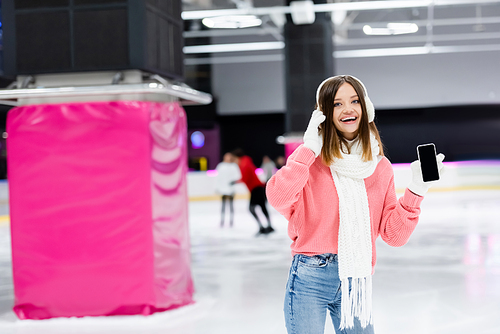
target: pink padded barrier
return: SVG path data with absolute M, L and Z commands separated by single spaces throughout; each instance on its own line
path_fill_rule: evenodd
M 148 314 L 192 303 L 193 288 L 190 267 L 186 173 L 187 169 L 187 156 L 186 119 L 184 111 L 178 104 L 121 101 L 23 106 L 10 110 L 7 121 L 8 175 L 9 180 L 13 275 L 15 295 L 14 311 L 20 319 L 41 319 L 55 317 L 88 316 L 127 314 Z
M 288 157 L 304 142 L 301 140 L 296 140 L 298 141 L 289 142 L 285 144 L 285 158 L 288 159 Z

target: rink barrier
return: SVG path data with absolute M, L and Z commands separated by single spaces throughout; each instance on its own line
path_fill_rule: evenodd
M 14 311 L 19 319 L 44 319 L 58 317 L 73 317 L 140 314 L 145 315 L 172 309 L 193 303 L 194 288 L 191 273 L 190 247 L 188 223 L 187 160 L 187 121 L 185 112 L 178 102 L 164 103 L 145 101 L 100 102 L 45 104 L 18 107 L 10 110 L 7 119 L 7 141 L 9 178 L 8 189 L 2 188 L 0 193 L 4 198 L 8 197 L 12 252 L 12 266 L 14 289 Z
M 465 191 L 478 191 L 483 190 L 500 191 L 500 185 L 496 186 L 481 186 L 462 186 L 452 187 L 430 188 L 429 192 L 444 192 Z M 213 201 L 220 200 L 220 195 L 213 195 L 211 196 L 197 196 L 189 197 L 189 201 L 195 202 L 200 201 Z M 235 196 L 235 200 L 250 200 L 250 194 L 239 194 Z M 396 188 L 396 193 L 401 194 L 405 192 L 406 188 Z
M 464 191 L 496 191 L 500 190 L 500 161 L 492 160 L 485 161 L 466 161 L 445 163 L 446 168 L 446 172 L 438 185 L 430 188 L 429 192 L 434 193 L 441 192 Z M 215 176 L 212 170 L 211 172 L 191 172 L 187 173 L 188 183 L 188 197 L 190 202 L 205 201 L 219 201 L 221 196 L 215 193 Z M 409 164 L 393 164 L 395 178 L 396 192 L 403 195 L 407 184 L 411 178 L 411 172 Z M 249 200 L 249 192 L 243 184 L 236 184 L 235 200 Z M 4 215 L 0 217 L 0 226 L 8 225 L 10 220 L 9 215 Z M 8 196 L 5 194 L 0 203 L 8 203 Z
M 500 191 L 500 185 L 496 186 L 462 186 L 458 187 L 436 188 L 430 188 L 429 193 L 437 192 L 443 192 L 466 191 Z M 220 200 L 220 195 L 213 195 L 209 196 L 197 196 L 189 197 L 189 202 L 210 201 L 216 201 Z M 10 223 L 10 215 L 2 215 L 0 218 L 0 226 L 9 225 Z M 250 200 L 250 194 L 236 194 L 234 200 Z M 400 194 L 404 193 L 406 188 L 397 188 L 396 193 Z
M 458 191 L 481 190 L 500 190 L 500 161 L 496 160 L 484 160 L 482 161 L 473 161 L 445 162 L 445 171 L 440 181 L 429 189 L 430 192 L 443 192 Z M 220 196 L 216 193 L 215 189 L 216 171 L 209 171 L 205 172 L 188 172 L 188 193 L 190 201 L 199 201 L 220 200 Z M 393 164 L 395 186 L 397 194 L 403 194 L 412 177 L 410 164 L 405 163 L 403 164 Z M 245 199 L 249 197 L 249 193 L 247 188 L 243 184 L 239 183 L 235 187 L 236 199 Z M 259 178 L 264 177 L 258 169 L 256 173 Z

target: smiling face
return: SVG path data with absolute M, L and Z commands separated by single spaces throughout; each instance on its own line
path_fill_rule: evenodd
M 339 132 L 341 132 L 345 139 L 352 140 L 357 137 L 362 114 L 362 107 L 357 93 L 351 84 L 346 82 L 340 86 L 335 96 L 334 100 L 333 121 L 336 128 Z

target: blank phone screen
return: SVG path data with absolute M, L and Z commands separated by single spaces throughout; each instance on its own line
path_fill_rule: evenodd
M 436 158 L 436 154 L 435 147 L 432 143 L 427 145 L 421 145 L 417 147 L 419 159 L 421 165 L 423 180 L 425 182 L 439 180 L 439 173 Z

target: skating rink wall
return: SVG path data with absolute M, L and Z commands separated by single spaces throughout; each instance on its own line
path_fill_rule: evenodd
M 485 161 L 473 161 L 445 162 L 445 172 L 441 179 L 429 190 L 433 192 L 444 191 L 473 190 L 500 189 L 500 161 L 494 160 L 487 160 Z M 215 183 L 217 172 L 213 170 L 203 172 L 188 172 L 188 193 L 190 201 L 211 200 L 219 199 L 219 196 L 215 190 Z M 412 175 L 411 173 L 410 164 L 393 164 L 396 190 L 398 194 L 402 195 L 406 186 L 410 183 Z M 249 193 L 245 185 L 240 183 L 236 185 L 236 198 L 249 198 Z M 262 174 L 261 170 L 257 169 L 256 173 L 262 179 Z
M 485 189 L 500 189 L 500 161 L 464 161 L 460 162 L 445 162 L 445 173 L 440 181 L 430 189 L 431 192 L 442 191 Z M 219 197 L 215 190 L 216 171 L 210 170 L 205 172 L 192 171 L 187 173 L 188 193 L 189 201 L 217 200 Z M 410 182 L 411 176 L 410 164 L 393 164 L 396 190 L 398 194 L 402 194 L 406 186 Z M 245 199 L 249 198 L 249 193 L 245 185 L 240 183 L 236 185 L 236 198 L 241 198 Z M 0 182 L 0 201 L 7 203 L 8 199 L 8 181 Z M 8 219 L 8 212 L 0 212 L 3 220 Z M 259 168 L 256 173 L 262 178 Z

